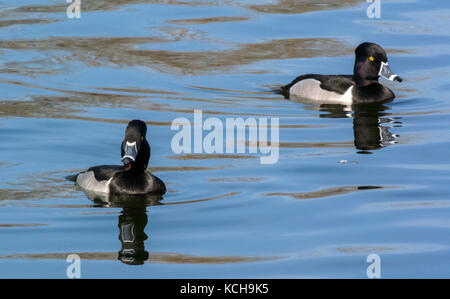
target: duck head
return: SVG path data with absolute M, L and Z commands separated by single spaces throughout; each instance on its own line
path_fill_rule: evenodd
M 385 50 L 380 46 L 374 43 L 365 42 L 359 45 L 355 50 L 354 80 L 358 86 L 365 86 L 377 82 L 380 76 L 391 81 L 403 82 L 402 78 L 392 72 L 389 66 L 387 56 Z
M 129 122 L 125 132 L 125 137 L 122 143 L 121 148 L 121 155 L 124 166 L 124 171 L 144 171 L 147 167 L 150 156 L 150 147 L 146 139 L 147 126 L 144 121 L 138 120 L 133 120 Z

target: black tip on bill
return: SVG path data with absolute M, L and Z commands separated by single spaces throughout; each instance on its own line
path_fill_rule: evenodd
M 122 159 L 122 161 L 124 165 L 124 169 L 126 170 L 130 170 L 132 165 L 131 163 L 134 162 L 131 158 L 127 157 L 126 157 Z

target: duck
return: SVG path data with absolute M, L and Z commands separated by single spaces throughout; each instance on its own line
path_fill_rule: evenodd
M 395 97 L 394 92 L 387 87 L 378 82 L 380 76 L 391 81 L 403 82 L 402 78 L 392 72 L 389 65 L 386 52 L 380 45 L 369 42 L 364 42 L 357 46 L 355 50 L 355 61 L 353 75 L 330 75 L 308 74 L 299 76 L 287 85 L 281 87 L 281 93 L 287 98 L 302 98 L 318 102 L 325 102 L 341 104 L 378 103 L 385 103 L 393 101 Z
M 125 132 L 125 136 L 121 144 L 121 161 L 124 165 L 104 165 L 91 167 L 85 171 L 78 173 L 75 177 L 76 184 L 84 191 L 90 194 L 115 195 L 138 195 L 157 194 L 162 195 L 167 191 L 163 181 L 149 172 L 147 168 L 150 157 L 150 146 L 146 138 L 147 130 L 146 123 L 140 120 L 133 120 L 128 123 Z

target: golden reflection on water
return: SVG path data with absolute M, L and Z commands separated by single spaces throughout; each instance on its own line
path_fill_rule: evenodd
M 13 223 L 1 224 L 0 222 L 0 228 L 20 227 L 34 227 L 41 226 L 45 226 L 48 224 L 31 223 Z
M 0 203 L 3 201 L 29 200 L 49 198 L 62 198 L 66 199 L 73 198 L 77 198 L 78 196 L 75 191 L 72 184 L 65 179 L 63 175 L 67 175 L 67 171 L 53 171 L 51 172 L 45 173 L 23 174 L 20 179 L 13 182 L 8 182 L 9 188 L 0 188 Z
M 17 25 L 23 25 L 42 24 L 46 24 L 54 22 L 58 21 L 57 20 L 47 19 L 32 19 L 29 18 L 25 19 L 16 19 L 4 20 L 0 20 L 0 28 L 3 27 L 5 27 Z
M 15 73 L 27 76 L 33 76 L 39 74 L 43 71 L 47 74 L 67 71 L 68 67 L 63 65 L 73 62 L 81 63 L 91 67 L 99 67 L 103 66 L 114 67 L 146 67 L 160 71 L 183 74 L 196 74 L 221 70 L 253 63 L 258 61 L 274 59 L 307 58 L 324 56 L 329 57 L 348 55 L 353 53 L 353 47 L 342 41 L 329 38 L 305 38 L 272 40 L 265 42 L 257 43 L 239 44 L 236 48 L 220 51 L 178 51 L 142 49 L 136 49 L 138 45 L 153 43 L 171 42 L 159 37 L 114 37 L 108 38 L 62 37 L 57 39 L 44 39 L 28 40 L 20 39 L 0 41 L 4 49 L 27 51 L 37 51 L 41 53 L 48 53 L 47 59 L 30 60 L 25 63 L 6 63 L 3 68 L 2 73 Z M 55 59 L 59 60 L 58 69 L 53 69 Z M 176 37 L 171 41 L 178 41 L 181 37 Z
M 359 0 L 343 0 L 339 1 L 327 0 L 323 0 L 319 3 L 315 3 L 308 0 L 274 0 L 269 3 L 254 5 L 256 4 L 247 4 L 243 1 L 229 0 L 196 0 L 192 1 L 170 0 L 96 0 L 83 3 L 82 9 L 85 11 L 106 11 L 120 8 L 121 6 L 135 4 L 154 4 L 175 5 L 198 6 L 222 6 L 239 5 L 257 11 L 267 13 L 274 13 L 295 14 L 321 10 L 345 8 L 359 4 Z M 25 5 L 14 9 L 13 12 L 65 12 L 67 5 L 57 3 L 50 5 Z
M 318 1 L 302 0 L 278 0 L 272 4 L 252 5 L 251 4 L 250 8 L 257 11 L 266 13 L 285 14 L 296 14 L 309 12 L 316 11 L 334 9 L 346 8 L 357 5 L 361 3 L 361 1 L 355 0 L 345 0 L 341 1 L 327 0 Z
M 290 197 L 294 199 L 314 199 L 340 195 L 361 191 L 375 189 L 387 188 L 386 187 L 376 186 L 341 186 L 339 187 L 335 187 L 322 189 L 317 191 L 307 192 L 296 193 L 290 192 L 279 192 L 267 193 L 266 196 L 285 196 Z
M 232 263 L 255 262 L 268 261 L 280 259 L 282 257 L 257 257 L 229 256 L 198 256 L 186 254 L 150 252 L 148 259 L 144 262 L 149 263 L 185 264 L 223 264 Z M 65 260 L 69 254 L 74 254 L 73 253 L 51 253 L 29 254 L 0 255 L 0 259 L 50 259 Z M 82 260 L 104 260 L 117 261 L 117 252 L 79 252 L 78 254 Z
M 231 17 L 224 16 L 220 17 L 212 17 L 204 18 L 188 19 L 184 19 L 170 20 L 169 22 L 173 24 L 193 25 L 194 24 L 205 24 L 217 22 L 228 22 L 245 21 L 249 19 L 250 18 L 244 17 Z

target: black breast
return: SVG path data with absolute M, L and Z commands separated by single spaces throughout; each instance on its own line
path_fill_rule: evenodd
M 143 172 L 137 173 L 130 171 L 124 171 L 116 173 L 116 174 L 111 182 L 110 187 L 110 192 L 113 194 L 120 194 L 139 195 L 152 193 L 153 194 L 164 194 L 166 190 L 165 184 L 157 177 L 148 172 Z
M 373 83 L 366 86 L 354 88 L 353 91 L 353 95 L 356 103 L 384 103 L 392 101 L 395 97 L 394 93 L 388 88 L 378 83 Z

